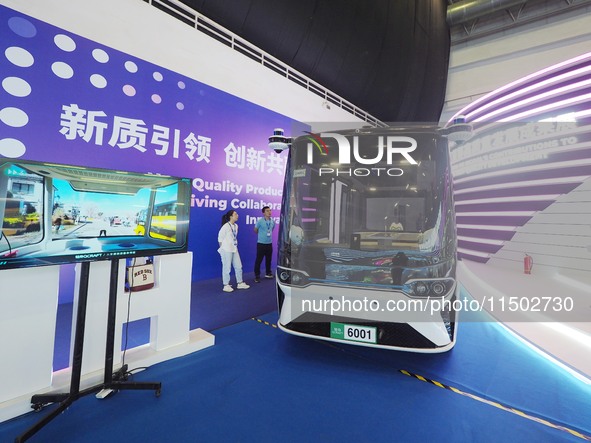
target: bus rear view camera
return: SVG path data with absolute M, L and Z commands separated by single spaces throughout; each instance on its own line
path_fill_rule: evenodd
M 76 262 L 147 256 L 187 252 L 190 203 L 190 180 L 162 175 L 132 173 L 100 169 L 6 159 L 0 159 L 0 218 L 2 225 L 0 240 L 0 270 L 5 269 Z

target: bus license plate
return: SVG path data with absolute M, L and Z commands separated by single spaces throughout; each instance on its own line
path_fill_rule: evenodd
M 377 339 L 377 331 L 375 327 L 371 327 L 331 322 L 331 330 L 330 337 L 342 340 L 370 343 L 376 343 Z

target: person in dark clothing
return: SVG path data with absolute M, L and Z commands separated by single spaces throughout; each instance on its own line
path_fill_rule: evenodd
M 392 282 L 393 285 L 403 285 L 402 278 L 404 269 L 408 266 L 408 258 L 404 252 L 398 252 L 395 256 L 392 261 L 392 266 L 391 270 Z
M 270 279 L 274 277 L 271 270 L 272 248 L 272 232 L 275 226 L 275 222 L 271 217 L 271 209 L 266 205 L 262 210 L 263 216 L 257 222 L 253 230 L 257 233 L 257 252 L 254 266 L 255 282 L 260 283 L 260 268 L 264 257 L 265 259 L 265 277 Z

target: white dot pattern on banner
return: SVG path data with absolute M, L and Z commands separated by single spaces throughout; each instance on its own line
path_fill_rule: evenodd
M 5 91 L 11 95 L 18 97 L 24 97 L 28 96 L 31 92 L 31 87 L 28 82 L 20 78 L 16 77 L 6 77 L 2 82 L 2 86 Z
M 136 91 L 134 87 L 128 84 L 124 85 L 123 88 L 122 87 L 124 94 L 131 97 L 136 95 Z
M 72 77 L 73 77 L 74 73 L 73 69 L 67 64 L 64 62 L 54 62 L 51 67 L 52 70 L 55 75 L 63 79 L 68 79 Z
M 138 66 L 132 61 L 126 61 L 124 65 L 126 70 L 131 73 L 135 73 L 138 72 Z
M 0 122 L 8 126 L 19 128 L 26 126 L 29 122 L 29 118 L 26 112 L 18 108 L 12 107 L 6 107 L 0 110 Z M 29 68 L 35 63 L 35 59 L 29 51 L 21 47 L 13 46 L 5 49 L 4 53 L 7 60 L 15 66 L 23 68 Z M 31 85 L 23 79 L 18 77 L 7 77 L 2 80 L 2 88 L 9 94 L 16 97 L 26 97 L 30 95 L 32 91 Z M 37 36 L 37 29 L 35 25 L 27 19 L 20 17 L 11 17 L 8 21 L 8 27 L 18 36 L 26 38 L 31 38 Z M 22 156 L 26 151 L 25 145 L 19 140 L 12 138 L 0 139 L 0 156 L 11 158 L 17 158 Z
M 8 20 L 8 25 L 11 30 L 16 34 L 22 37 L 29 38 L 34 37 L 37 33 L 35 25 L 28 20 L 24 18 L 20 17 L 13 17 Z
M 94 74 L 90 76 L 90 80 L 91 84 L 97 88 L 101 89 L 106 87 L 107 85 L 107 80 L 102 75 L 98 74 Z
M 4 139 L 0 139 L 0 155 L 9 158 L 14 158 L 21 157 L 26 151 L 25 145 L 21 141 L 11 138 Z
M 14 65 L 20 67 L 28 67 L 32 66 L 34 62 L 34 58 L 30 52 L 25 49 L 18 47 L 10 47 L 5 50 L 5 55 L 8 60 Z
M 106 51 L 105 51 L 101 49 L 95 49 L 92 51 L 92 55 L 95 60 L 100 63 L 107 63 L 109 60 L 109 56 Z
M 35 63 L 35 57 L 26 48 L 15 46 L 5 48 L 5 55 L 7 60 L 14 65 L 23 68 L 31 68 Z M 24 111 L 15 107 L 7 107 L 0 110 L 0 122 L 8 126 L 19 128 L 26 126 L 29 122 L 29 115 Z M 32 92 L 32 87 L 27 81 L 19 77 L 7 77 L 2 80 L 2 88 L 9 94 L 16 97 L 28 97 Z M 8 22 L 8 27 L 16 34 L 22 37 L 31 38 L 37 36 L 37 27 L 27 19 L 19 17 L 12 17 Z M 23 155 L 26 151 L 25 145 L 19 140 L 11 138 L 0 139 L 0 156 L 15 158 Z M 65 52 L 74 52 L 77 48 L 76 42 L 72 37 L 60 33 L 53 36 L 53 41 L 57 48 Z M 74 75 L 74 68 L 68 63 L 61 61 L 56 61 L 51 64 L 51 69 L 54 75 L 62 79 L 71 79 Z M 89 80 L 94 87 L 101 89 L 106 88 L 108 83 L 107 78 L 100 74 L 92 74 Z M 100 63 L 108 63 L 111 57 L 104 49 L 96 48 L 92 52 L 93 59 Z M 122 88 L 122 92 L 129 97 L 137 96 L 137 89 L 131 84 L 125 84 Z M 129 60 L 124 63 L 125 69 L 132 74 L 137 73 L 140 67 L 133 61 Z M 162 95 L 154 93 L 150 96 L 152 103 L 161 104 L 163 100 Z M 160 82 L 164 81 L 164 75 L 158 71 L 153 71 L 152 76 L 155 81 Z M 177 80 L 177 87 L 183 91 L 186 87 L 186 82 Z M 181 111 L 185 109 L 185 104 L 177 100 L 175 107 Z M 200 91 L 200 95 L 204 95 L 204 91 Z
M 7 107 L 0 110 L 0 121 L 9 126 L 14 127 L 23 127 L 28 123 L 29 119 L 28 115 L 20 109 L 12 107 Z
M 75 50 L 76 48 L 76 44 L 74 40 L 70 37 L 66 35 L 62 34 L 57 34 L 54 38 L 54 42 L 58 48 L 66 52 L 71 52 Z

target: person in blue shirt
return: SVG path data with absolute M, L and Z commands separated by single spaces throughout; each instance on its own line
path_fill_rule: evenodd
M 253 230 L 257 233 L 257 252 L 254 266 L 255 278 L 255 282 L 260 283 L 260 268 L 264 257 L 265 259 L 265 277 L 270 279 L 274 277 L 271 270 L 272 248 L 272 232 L 275 226 L 275 222 L 271 217 L 271 209 L 267 206 L 262 208 L 263 217 L 259 218 Z

